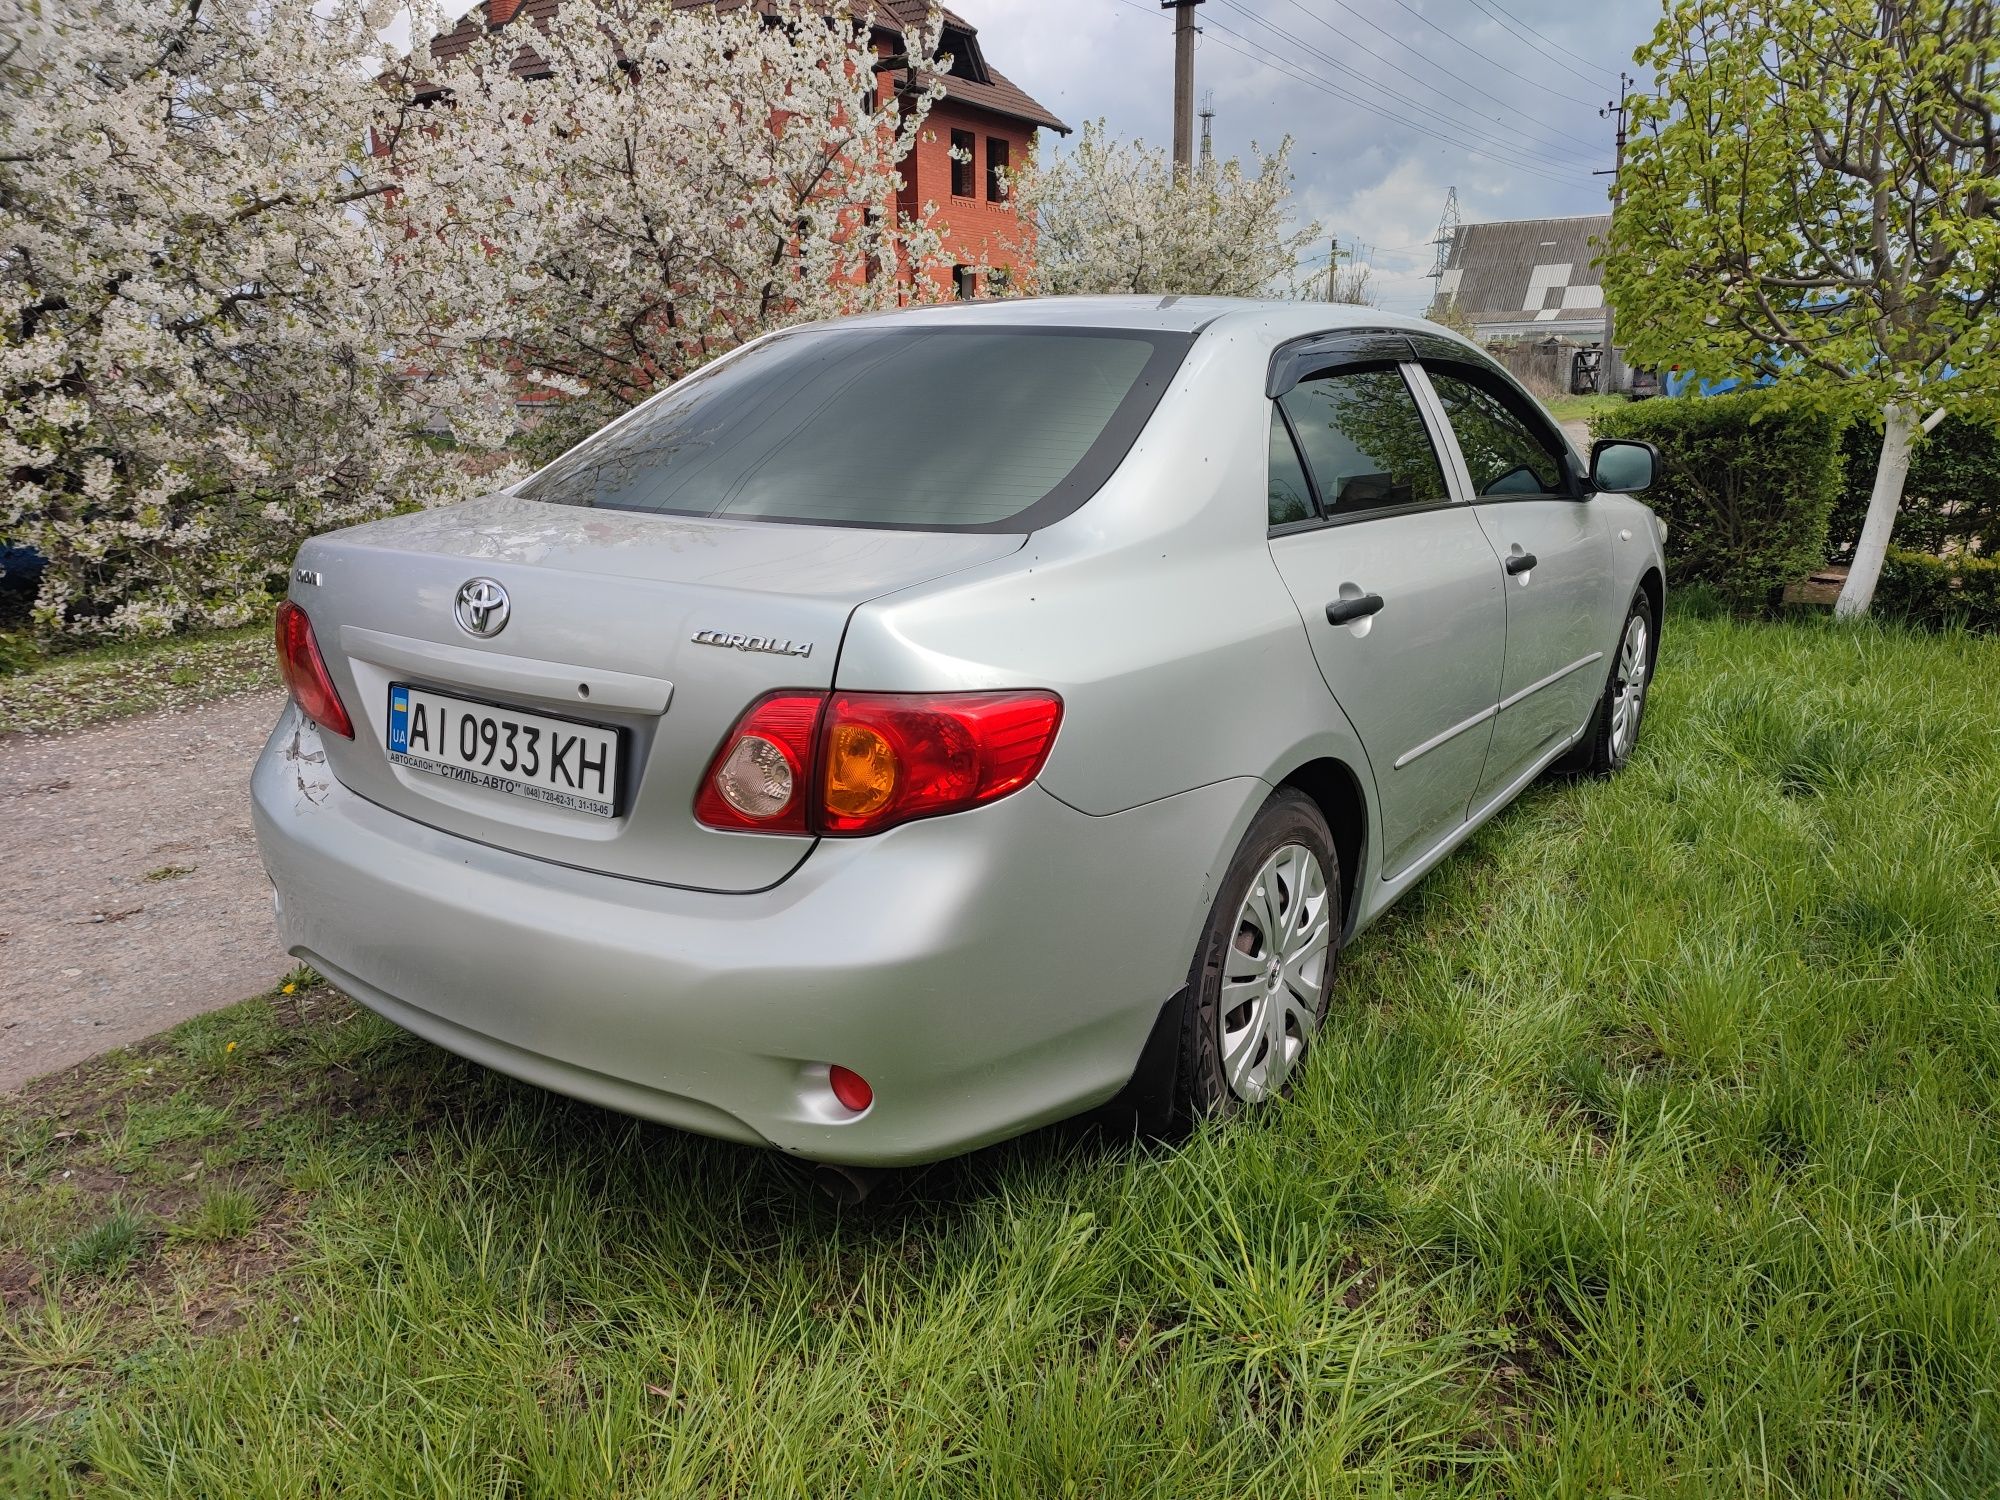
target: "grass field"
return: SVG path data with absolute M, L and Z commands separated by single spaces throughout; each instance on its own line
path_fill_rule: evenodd
M 1980 1496 L 2000 1487 L 2000 641 L 1674 619 L 1639 759 L 1614 783 L 1537 788 L 1348 953 L 1316 1060 L 1289 1104 L 1166 1151 L 1051 1133 L 911 1176 L 857 1211 L 835 1209 L 784 1160 L 629 1122 L 479 1073 L 308 985 L 199 1020 L 32 1092 L 6 1120 L 0 1207 L 0 1493 L 144 1495 L 1151 1495 Z
M 262 622 L 227 631 L 95 646 L 51 656 L 38 656 L 24 643 L 17 648 L 22 669 L 0 673 L 0 739 L 12 734 L 64 733 L 155 709 L 187 707 L 233 693 L 279 685 L 269 622 Z M 23 642 L 21 637 L 0 638 L 0 645 Z
M 1549 411 L 1558 421 L 1589 420 L 1601 413 L 1627 404 L 1627 397 L 1616 394 L 1564 395 L 1552 398 L 1545 403 Z

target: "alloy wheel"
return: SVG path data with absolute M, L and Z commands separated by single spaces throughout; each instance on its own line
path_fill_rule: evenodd
M 1635 613 L 1628 623 L 1620 650 L 1614 689 L 1610 733 L 1610 750 L 1614 762 L 1622 762 L 1630 753 L 1635 743 L 1642 713 L 1649 666 L 1649 629 L 1644 615 Z
M 1225 957 L 1217 1016 L 1222 1074 L 1232 1094 L 1253 1104 L 1279 1093 L 1300 1059 L 1317 1025 L 1331 954 L 1332 914 L 1325 876 L 1317 856 L 1301 844 L 1287 844 L 1276 851 L 1257 872 L 1239 910 L 1235 932 Z

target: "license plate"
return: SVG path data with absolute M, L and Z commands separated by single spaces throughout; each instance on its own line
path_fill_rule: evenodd
M 390 686 L 388 758 L 410 769 L 603 817 L 615 817 L 621 744 L 618 730 L 480 703 L 397 683 Z

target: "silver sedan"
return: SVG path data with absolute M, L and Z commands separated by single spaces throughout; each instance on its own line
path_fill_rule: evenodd
M 827 1162 L 888 1166 L 955 1154 L 1116 1099 L 1156 1127 L 1257 1105 L 1286 1089 L 1325 1018 L 1337 950 L 1543 771 L 1615 772 L 1635 750 L 1658 641 L 1665 582 L 1657 521 L 1637 500 L 1657 460 L 1643 444 L 1601 443 L 1585 463 L 1535 402 L 1475 346 L 1422 321 L 1317 304 L 1121 298 L 975 303 L 799 328 L 760 339 L 656 396 L 508 492 L 318 537 L 300 551 L 277 633 L 292 699 L 253 776 L 255 824 L 289 950 L 359 1001 L 450 1051 L 606 1107 Z

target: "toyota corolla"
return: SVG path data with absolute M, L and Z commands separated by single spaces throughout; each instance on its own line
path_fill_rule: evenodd
M 291 700 L 253 775 L 254 820 L 287 948 L 361 1003 L 445 1048 L 533 1083 L 654 1120 L 828 1162 L 886 1166 L 948 1156 L 1121 1097 L 1161 1124 L 1247 1108 L 1282 1093 L 1325 1019 L 1337 950 L 1543 771 L 1615 772 L 1636 746 L 1664 605 L 1660 526 L 1638 500 L 1657 459 L 1645 445 L 1601 441 L 1586 463 L 1536 403 L 1479 349 L 1433 325 L 1349 307 L 1168 298 L 973 303 L 799 328 L 762 338 L 666 390 L 507 492 L 324 535 L 301 549 L 277 630 Z

